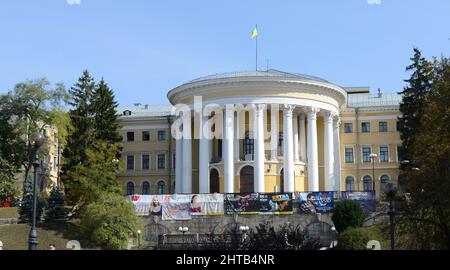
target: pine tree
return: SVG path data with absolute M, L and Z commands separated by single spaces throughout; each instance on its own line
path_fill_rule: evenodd
M 66 213 L 65 212 L 64 204 L 65 198 L 64 193 L 56 186 L 54 186 L 51 191 L 50 194 L 47 204 L 45 219 L 47 221 L 62 219 L 64 218 Z
M 22 200 L 19 209 L 19 221 L 22 223 L 26 223 L 30 222 L 32 217 L 33 197 L 33 177 L 30 173 L 23 183 L 23 191 Z M 37 197 L 36 216 L 36 220 L 40 220 L 42 216 L 43 211 L 45 204 L 45 200 L 39 196 L 39 192 L 36 192 Z

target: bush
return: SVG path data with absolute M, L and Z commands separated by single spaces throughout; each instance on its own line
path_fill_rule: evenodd
M 125 248 L 130 236 L 134 236 L 139 227 L 137 218 L 133 204 L 125 200 L 123 196 L 111 193 L 106 193 L 100 196 L 98 200 L 86 206 L 85 210 L 82 215 L 80 225 L 81 234 L 87 239 L 95 243 L 99 246 L 106 249 L 121 249 Z
M 337 249 L 342 250 L 367 250 L 367 243 L 371 240 L 380 240 L 377 235 L 365 228 L 349 228 L 340 234 L 338 241 Z
M 335 210 L 332 219 L 336 229 L 339 233 L 344 232 L 347 228 L 352 227 L 356 228 L 362 226 L 364 221 L 364 212 L 359 202 L 348 200 L 343 201 L 335 203 Z

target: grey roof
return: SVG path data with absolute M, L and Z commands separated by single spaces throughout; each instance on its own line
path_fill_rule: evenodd
M 374 96 L 370 96 L 370 93 L 360 93 L 356 94 L 348 94 L 347 99 L 347 107 L 365 107 L 388 106 L 398 106 L 402 99 L 402 95 L 395 93 L 383 93 L 380 95 Z
M 229 78 L 236 77 L 270 77 L 291 78 L 298 79 L 306 81 L 314 81 L 325 82 L 329 83 L 329 82 L 321 78 L 313 76 L 303 74 L 295 73 L 290 73 L 277 70 L 273 69 L 270 69 L 266 71 L 246 71 L 236 72 L 217 74 L 201 77 L 193 80 L 188 83 L 191 83 L 208 80 L 219 79 Z
M 117 110 L 119 116 L 126 118 L 131 117 L 152 116 L 154 117 L 163 116 L 173 115 L 174 111 L 174 107 L 171 105 L 160 105 L 136 104 L 133 106 L 127 106 L 119 107 Z M 131 111 L 131 115 L 124 115 L 123 112 L 125 111 L 127 110 Z

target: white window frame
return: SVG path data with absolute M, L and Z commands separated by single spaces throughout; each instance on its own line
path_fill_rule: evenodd
M 141 152 L 141 168 L 142 172 L 144 170 L 150 170 L 152 169 L 151 162 L 151 156 L 150 152 Z M 149 167 L 148 169 L 144 169 L 143 166 L 143 157 L 144 155 L 148 155 L 149 157 Z
M 136 170 L 136 158 L 134 153 L 126 153 L 125 169 L 128 171 L 135 170 Z M 133 156 L 133 169 L 128 169 L 128 156 Z
M 369 147 L 370 149 L 370 151 L 369 156 L 372 152 L 373 154 L 373 146 L 371 145 L 361 145 L 361 163 L 365 164 L 369 164 L 373 162 L 372 161 L 369 157 L 370 161 L 369 162 L 365 162 L 364 160 L 363 149 Z
M 166 153 L 162 152 L 158 152 L 160 153 L 157 153 L 156 158 L 156 168 L 159 169 L 167 169 L 167 157 Z M 159 168 L 159 155 L 164 155 L 164 168 Z
M 355 145 L 344 145 L 344 160 L 343 158 L 344 164 L 355 164 L 355 159 L 356 161 L 355 154 Z M 346 158 L 345 153 L 346 148 L 352 148 L 353 160 L 353 162 L 349 163 L 346 162 Z
M 389 163 L 390 161 L 390 156 L 389 145 L 379 145 L 379 149 L 378 154 L 379 154 L 378 159 L 379 157 L 379 163 Z M 387 161 L 382 161 L 381 158 L 381 147 L 386 147 L 387 149 L 387 157 L 388 157 Z

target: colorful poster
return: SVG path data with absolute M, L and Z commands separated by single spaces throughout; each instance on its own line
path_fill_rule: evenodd
M 303 214 L 328 213 L 333 211 L 334 207 L 334 203 L 333 192 L 300 192 L 296 194 L 296 198 L 298 198 L 299 204 L 299 213 Z
M 259 214 L 260 209 L 258 193 L 227 193 L 224 198 L 225 212 L 227 214 L 236 214 L 234 213 L 243 214 Z
M 176 194 L 172 195 L 163 195 L 162 220 L 184 220 L 191 219 L 190 213 L 190 209 L 191 203 L 190 204 L 191 196 L 189 195 Z
M 215 193 L 213 194 L 195 194 L 191 195 L 190 200 L 190 215 L 224 215 L 224 194 Z
M 292 214 L 293 212 L 292 197 L 292 193 L 259 193 L 260 213 L 263 214 Z
M 131 201 L 134 204 L 136 213 L 139 216 L 157 215 L 160 216 L 162 215 L 162 207 L 161 203 L 163 200 L 163 195 L 130 195 L 132 196 L 127 196 L 127 199 Z
M 375 192 L 371 191 L 369 192 L 340 192 L 339 200 L 354 200 L 360 202 L 361 206 L 366 213 L 371 212 L 375 212 L 376 208 L 376 205 Z

